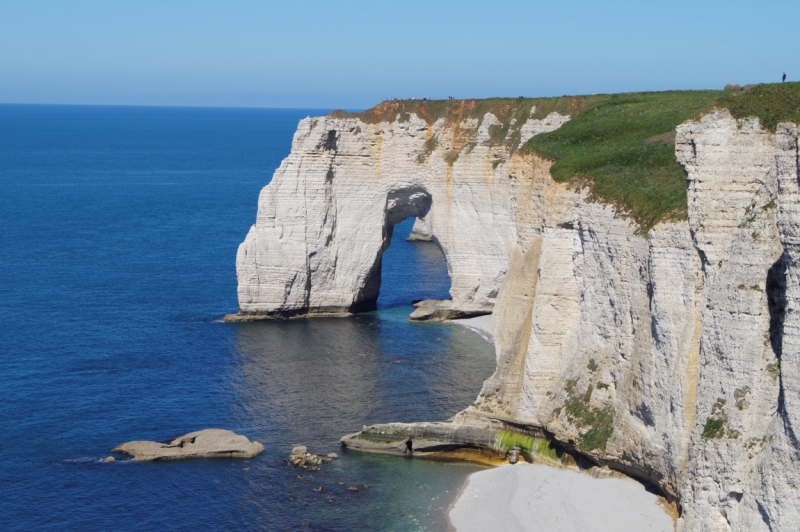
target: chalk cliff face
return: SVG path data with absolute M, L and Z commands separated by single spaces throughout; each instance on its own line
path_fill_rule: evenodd
M 370 308 L 378 297 L 382 254 L 389 245 L 393 226 L 407 217 L 417 217 L 445 253 L 450 276 L 453 306 L 466 313 L 490 313 L 505 273 L 509 247 L 515 228 L 508 205 L 514 184 L 508 176 L 509 145 L 492 141 L 488 129 L 499 122 L 489 113 L 480 121 L 473 119 L 447 126 L 444 117 L 432 124 L 412 114 L 409 120 L 368 124 L 356 118 L 308 118 L 300 122 L 290 153 L 260 196 L 257 220 L 237 254 L 240 313 L 257 317 L 347 313 Z M 558 128 L 566 118 L 554 113 L 542 120 L 529 119 L 519 129 L 521 143 L 535 133 Z
M 681 505 L 680 531 L 795 530 L 800 522 L 800 445 L 796 436 L 800 426 L 800 268 L 800 179 L 797 125 L 782 124 L 773 135 L 752 119 L 736 120 L 726 111 L 716 111 L 677 128 L 676 154 L 688 177 L 688 221 L 663 221 L 643 236 L 633 221 L 616 215 L 614 207 L 591 201 L 587 191 L 552 181 L 549 161 L 518 153 L 489 133 L 498 120 L 491 114 L 453 124 L 442 118 L 432 124 L 419 117 L 371 124 L 355 118 L 311 118 L 301 121 L 290 154 L 260 196 L 258 218 L 238 253 L 240 315 L 245 318 L 345 313 L 371 307 L 378 295 L 381 259 L 395 223 L 408 216 L 418 217 L 414 233 L 434 239 L 443 249 L 452 281 L 452 308 L 468 313 L 492 312 L 498 367 L 474 404 L 457 416 L 456 422 L 497 421 L 543 429 L 555 439 L 603 464 L 657 483 Z M 522 138 L 558 127 L 569 118 L 553 114 L 542 120 L 529 119 L 519 130 Z

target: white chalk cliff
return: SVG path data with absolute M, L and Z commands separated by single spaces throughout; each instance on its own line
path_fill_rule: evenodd
M 542 428 L 555 439 L 609 466 L 656 483 L 680 505 L 679 531 L 797 530 L 800 525 L 800 346 L 800 157 L 797 125 L 781 124 L 773 135 L 754 119 L 736 120 L 727 111 L 716 111 L 678 126 L 675 152 L 688 178 L 688 221 L 660 222 L 644 236 L 634 221 L 616 215 L 614 207 L 589 200 L 587 191 L 553 181 L 549 161 L 516 152 L 489 133 L 498 120 L 491 114 L 454 123 L 442 118 L 431 123 L 416 115 L 372 123 L 353 117 L 311 117 L 300 122 L 290 154 L 260 194 L 257 220 L 237 254 L 240 319 L 341 314 L 371 308 L 379 293 L 381 256 L 389 244 L 393 225 L 407 217 L 418 217 L 415 233 L 432 238 L 444 252 L 452 282 L 452 301 L 445 304 L 453 315 L 491 313 L 499 366 L 474 404 L 458 415 L 458 420 L 491 419 Z M 560 127 L 569 117 L 554 114 L 530 120 L 515 130 L 522 139 Z

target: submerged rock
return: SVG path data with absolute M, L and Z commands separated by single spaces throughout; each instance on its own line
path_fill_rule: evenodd
M 168 442 L 140 441 L 133 441 L 122 444 L 114 448 L 112 452 L 130 455 L 136 461 L 146 461 L 169 460 L 201 458 L 251 458 L 264 451 L 264 446 L 258 442 L 252 442 L 246 437 L 228 430 L 218 429 L 207 429 L 183 435 Z
M 103 463 L 109 463 L 114 462 L 117 460 L 112 456 L 108 456 L 104 458 L 99 461 Z

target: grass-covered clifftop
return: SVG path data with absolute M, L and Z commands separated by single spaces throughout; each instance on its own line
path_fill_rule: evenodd
M 800 123 L 800 83 L 762 84 L 743 92 L 705 91 L 675 91 L 547 98 L 495 98 L 476 100 L 410 100 L 388 101 L 361 113 L 333 112 L 333 116 L 359 118 L 368 123 L 409 119 L 412 112 L 431 124 L 441 118 L 460 127 L 469 118 L 480 119 L 489 111 L 502 123 L 489 129 L 495 143 L 505 143 L 512 152 L 533 153 L 554 161 L 550 172 L 556 181 L 582 183 L 589 186 L 594 199 L 615 205 L 620 212 L 636 219 L 644 233 L 664 218 L 681 219 L 686 217 L 686 179 L 674 153 L 675 127 L 685 120 L 696 117 L 715 108 L 727 108 L 735 118 L 758 117 L 764 127 L 774 132 L 778 123 L 786 121 Z M 543 118 L 553 111 L 573 118 L 558 130 L 535 136 L 520 147 L 519 129 L 528 117 Z
M 638 93 L 611 95 L 595 98 L 591 105 L 581 105 L 570 121 L 556 131 L 532 137 L 519 151 L 534 152 L 555 162 L 551 168 L 552 177 L 561 183 L 579 179 L 589 185 L 593 197 L 601 201 L 613 204 L 622 212 L 631 216 L 639 223 L 643 233 L 664 217 L 685 218 L 687 201 L 685 176 L 675 157 L 674 144 L 676 126 L 725 94 L 721 91 L 671 91 L 655 93 Z
M 701 112 L 709 111 L 715 107 L 728 109 L 735 118 L 740 119 L 752 116 L 758 117 L 762 126 L 774 133 L 779 123 L 784 122 L 792 122 L 800 124 L 800 82 L 790 82 L 789 83 L 761 84 L 748 91 L 730 93 L 701 110 Z

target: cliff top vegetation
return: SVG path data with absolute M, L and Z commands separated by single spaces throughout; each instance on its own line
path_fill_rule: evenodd
M 761 84 L 747 91 L 674 91 L 546 98 L 494 98 L 475 100 L 402 100 L 386 101 L 371 109 L 358 113 L 333 111 L 334 117 L 356 117 L 367 123 L 407 121 L 413 113 L 431 124 L 444 117 L 449 124 L 458 125 L 471 118 L 480 119 L 489 111 L 502 123 L 489 129 L 495 143 L 505 143 L 512 152 L 535 153 L 554 162 L 550 172 L 557 182 L 572 182 L 589 187 L 593 199 L 614 205 L 621 214 L 634 218 L 644 233 L 663 219 L 685 219 L 687 211 L 685 176 L 674 155 L 675 128 L 682 122 L 716 108 L 727 108 L 736 119 L 756 115 L 764 127 L 774 132 L 778 123 L 785 121 L 800 123 L 800 83 Z M 554 111 L 572 118 L 559 129 L 535 136 L 519 147 L 519 129 L 528 117 L 541 119 Z
M 385 101 L 370 109 L 356 113 L 339 110 L 331 112 L 331 116 L 342 118 L 358 118 L 366 123 L 374 124 L 382 122 L 408 121 L 411 114 L 415 114 L 431 124 L 443 117 L 450 123 L 458 123 L 471 118 L 481 120 L 486 113 L 491 112 L 506 126 L 514 119 L 521 126 L 529 117 L 543 118 L 554 111 L 564 115 L 573 114 L 579 106 L 579 98 L 564 96 L 552 98 L 499 98 L 456 100 L 397 100 Z M 536 111 L 531 116 L 531 108 L 535 105 Z
M 752 116 L 758 117 L 762 126 L 774 133 L 779 123 L 784 122 L 792 122 L 800 124 L 800 82 L 791 82 L 787 83 L 761 84 L 747 91 L 730 93 L 701 110 L 701 113 L 710 110 L 715 107 L 728 109 L 735 118 L 740 119 Z
M 659 221 L 666 218 L 679 219 L 685 218 L 687 210 L 686 179 L 682 168 L 676 160 L 674 148 L 676 126 L 722 96 L 723 91 L 670 91 L 668 92 L 618 94 L 593 98 L 590 105 L 581 105 L 570 121 L 556 131 L 532 137 L 520 150 L 523 154 L 534 152 L 547 159 L 555 161 L 550 173 L 557 182 L 575 182 L 588 185 L 594 199 L 615 205 L 620 212 L 635 218 L 644 234 Z

